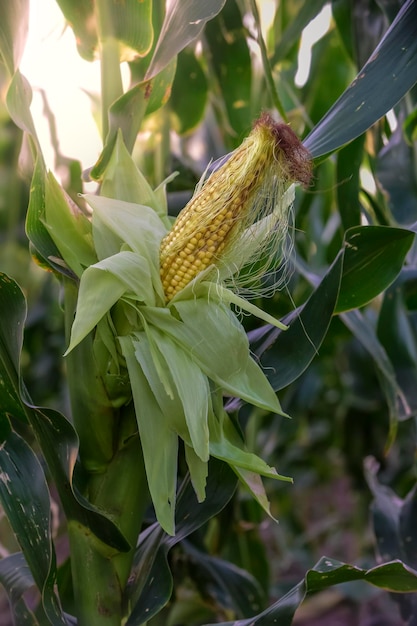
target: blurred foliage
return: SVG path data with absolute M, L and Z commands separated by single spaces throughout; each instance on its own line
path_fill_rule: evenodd
M 404 624 L 416 624 L 416 594 L 384 594 L 381 589 L 416 592 L 416 504 L 417 250 L 413 235 L 417 221 L 416 102 L 417 56 L 405 59 L 398 80 L 373 59 L 363 74 L 363 93 L 349 87 L 399 12 L 402 2 L 333 0 L 330 28 L 313 46 L 306 84 L 296 86 L 302 31 L 323 8 L 324 0 L 287 0 L 257 4 L 264 29 L 257 22 L 254 0 L 219 1 L 198 32 L 176 32 L 156 43 L 164 27 L 164 2 L 157 0 L 141 5 L 147 28 L 141 34 L 126 26 L 136 22 L 137 3 L 128 3 L 109 38 L 118 37 L 131 69 L 132 84 L 126 93 L 120 92 L 117 77 L 104 96 L 103 153 L 91 172 L 98 181 L 111 154 L 119 126 L 138 165 L 155 187 L 174 171 L 179 173 L 168 185 L 168 204 L 173 216 L 183 206 L 210 160 L 220 158 L 239 144 L 262 109 L 277 110 L 306 141 L 316 159 L 311 187 L 298 190 L 294 209 L 294 251 L 289 260 L 293 270 L 278 295 L 256 304 L 291 325 L 286 334 L 261 326 L 251 316 L 244 319 L 254 353 L 262 362 L 290 420 L 228 400 L 228 408 L 239 423 L 250 448 L 285 475 L 294 477 L 294 484 L 266 482 L 274 520 L 265 518 L 263 512 L 220 463 L 214 462 L 207 504 L 198 508 L 184 475 L 184 458 L 180 452 L 179 475 L 185 482 L 178 503 L 178 535 L 174 539 L 162 534 L 149 509 L 127 591 L 132 612 L 126 624 L 233 624 L 291 624 L 299 604 L 308 596 L 293 622 L 300 625 L 335 624 L 338 610 L 345 609 L 343 624 Z M 33 262 L 25 230 L 34 142 L 13 122 L 3 101 L 0 107 L 0 271 L 16 280 L 27 300 L 27 320 L 24 306 L 2 318 L 2 342 L 17 318 L 26 325 L 20 365 L 31 405 L 70 414 L 67 384 L 62 355 L 66 348 L 60 288 L 52 272 L 45 272 Z M 57 553 L 59 595 L 64 612 L 61 622 L 51 586 L 51 563 L 28 563 L 17 553 L 0 562 L 0 580 L 8 591 L 16 624 L 76 623 L 64 614 L 75 612 L 64 514 L 54 503 L 52 535 Z M 10 405 L 1 407 L 3 444 L 25 457 L 44 499 L 48 497 L 41 479 L 44 470 L 54 502 L 63 499 L 49 462 L 39 454 L 43 439 L 36 438 L 16 389 Z M 80 55 L 91 59 L 97 51 L 99 26 L 91 24 L 94 2 L 63 2 L 57 2 L 74 30 Z M 5 66 L 11 74 L 17 67 L 23 39 L 21 23 L 13 12 L 8 19 L 17 44 L 0 68 L 3 93 L 8 88 Z M 61 160 L 67 192 L 75 198 L 81 187 L 81 169 L 76 156 Z M 398 45 L 411 34 L 402 22 L 382 52 L 397 62 Z M 4 516 L 0 519 L 1 556 L 17 551 L 13 534 Z M 65 510 L 80 511 L 86 506 L 75 489 L 62 504 Z M 68 450 L 76 449 L 71 435 L 56 416 L 56 428 Z M 172 3 L 174 25 L 190 3 Z M 42 589 L 44 605 L 37 609 L 36 596 L 29 597 L 35 583 Z M 328 606 L 319 606 L 316 591 L 329 588 Z M 387 101 L 391 114 L 380 119 L 377 108 Z M 37 515 L 44 519 L 49 505 L 40 500 Z M 20 573 L 18 590 L 13 593 L 16 567 Z M 103 534 L 121 541 L 107 525 Z M 0 623 L 11 623 L 6 608 Z M 93 510 L 91 517 L 99 528 L 100 520 Z M 32 570 L 42 566 L 38 581 Z M 7 303 L 20 296 L 10 292 Z M 331 109 L 341 95 L 339 108 Z

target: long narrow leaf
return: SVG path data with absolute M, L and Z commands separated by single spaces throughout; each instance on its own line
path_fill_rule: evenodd
M 400 10 L 395 20 L 370 58 L 353 82 L 305 139 L 304 144 L 315 158 L 319 157 L 335 150 L 359 136 L 371 126 L 396 104 L 412 87 L 417 82 L 417 1 L 407 0 Z

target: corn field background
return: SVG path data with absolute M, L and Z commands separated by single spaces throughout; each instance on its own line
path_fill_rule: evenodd
M 164 0 L 56 0 L 74 36 L 73 55 L 101 62 L 101 94 L 91 94 L 91 113 L 99 127 L 103 148 L 95 163 L 81 164 L 78 154 L 62 154 L 53 140 L 58 181 L 47 172 L 30 110 L 31 87 L 18 68 L 27 35 L 29 0 L 0 1 L 0 370 L 0 623 L 5 626 L 100 626 L 297 625 L 396 626 L 417 624 L 417 507 L 416 466 L 417 354 L 417 261 L 415 237 L 417 218 L 417 2 L 413 0 L 333 0 L 329 30 L 314 44 L 306 83 L 295 85 L 302 32 L 328 3 L 323 0 L 271 0 L 269 28 L 260 28 L 266 3 L 247 0 Z M 96 197 L 109 196 L 118 208 L 123 201 L 167 207 L 172 219 L 185 206 L 208 165 L 235 150 L 251 130 L 253 122 L 265 111 L 292 127 L 314 159 L 310 185 L 297 188 L 293 211 L 293 241 L 280 290 L 268 299 L 260 294 L 253 304 L 290 327 L 285 332 L 248 314 L 240 315 L 254 360 L 260 364 L 289 419 L 226 393 L 223 407 L 239 449 L 249 450 L 294 483 L 264 479 L 265 493 L 254 497 L 237 478 L 236 467 L 211 453 L 205 499 L 198 503 L 188 473 L 187 441 L 179 443 L 175 533 L 167 529 L 152 490 L 163 479 L 146 474 L 131 401 L 138 388 L 125 389 L 126 378 L 98 375 L 93 328 L 74 355 L 65 357 L 79 291 L 79 278 L 92 261 L 89 225 L 81 195 L 94 180 Z M 52 139 L 60 136 L 51 107 L 44 108 Z M 129 63 L 130 84 L 124 89 L 119 69 L 122 61 Z M 155 457 L 162 458 L 165 444 L 155 433 Z M 223 333 L 220 327 L 206 340 L 217 346 Z M 105 297 L 97 286 L 93 300 Z

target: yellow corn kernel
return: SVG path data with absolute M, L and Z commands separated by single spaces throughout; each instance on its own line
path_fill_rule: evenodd
M 168 301 L 202 271 L 220 261 L 222 256 L 236 241 L 244 230 L 258 220 L 265 204 L 264 197 L 268 192 L 268 187 L 278 179 L 282 193 L 294 182 L 300 182 L 306 185 L 310 181 L 311 167 L 308 152 L 288 125 L 276 123 L 268 114 L 263 114 L 255 124 L 250 134 L 225 163 L 208 178 L 179 215 L 172 229 L 162 241 L 160 251 L 160 268 L 163 287 Z

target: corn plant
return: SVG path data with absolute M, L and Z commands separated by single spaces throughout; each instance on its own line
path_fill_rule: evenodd
M 255 421 L 266 418 L 285 431 L 291 407 L 288 390 L 305 377 L 337 316 L 373 359 L 388 412 L 387 451 L 394 444 L 399 423 L 414 416 L 413 395 L 396 368 L 394 339 L 371 323 L 369 312 L 383 293 L 379 324 L 395 318 L 389 301 L 415 282 L 413 213 L 400 214 L 393 181 L 376 168 L 372 150 L 365 150 L 363 137 L 374 138 L 378 122 L 394 106 L 409 141 L 408 154 L 415 149 L 414 85 L 417 80 L 417 3 L 412 0 L 383 17 L 385 33 L 346 90 L 327 111 L 321 110 L 313 86 L 297 95 L 284 71 L 295 41 L 324 3 L 279 3 L 268 39 L 263 37 L 257 4 L 230 0 L 163 2 L 157 0 L 80 2 L 57 0 L 85 59 L 101 58 L 102 153 L 83 177 L 97 182 L 97 193 L 84 193 L 80 171 L 65 189 L 46 167 L 30 109 L 31 87 L 18 68 L 26 37 L 27 0 L 1 6 L 0 50 L 7 79 L 6 106 L 31 153 L 32 173 L 25 225 L 32 260 L 50 273 L 60 289 L 68 412 L 38 405 L 22 375 L 21 359 L 27 308 L 24 294 L 11 274 L 2 273 L 0 291 L 1 323 L 0 345 L 1 503 L 20 548 L 0 561 L 0 580 L 8 593 L 14 624 L 77 624 L 83 626 L 193 623 L 290 624 L 304 596 L 342 582 L 362 580 L 395 592 L 417 591 L 417 562 L 404 542 L 406 530 L 413 546 L 414 489 L 400 502 L 380 486 L 375 467 L 369 460 L 366 475 L 374 497 L 375 532 L 380 548 L 395 535 L 379 564 L 365 568 L 323 557 L 296 586 L 271 605 L 253 575 L 206 550 L 216 520 L 248 493 L 264 516 L 274 518 L 271 482 L 281 481 L 290 492 L 292 479 L 265 459 L 257 438 L 247 436 Z M 180 136 L 209 126 L 215 118 L 219 137 L 189 200 L 176 218 L 172 213 L 173 172 L 168 170 L 170 150 L 161 158 L 161 147 L 168 145 L 171 120 Z M 174 595 L 174 554 L 179 545 L 206 601 L 194 617 Z M 339 208 L 331 249 L 325 250 L 314 228 L 328 226 L 328 208 L 321 206 L 312 220 L 315 198 L 326 203 L 326 182 L 337 152 Z M 67 559 L 57 567 L 51 498 L 57 499 L 62 531 L 68 539 Z M 389 191 L 359 198 L 359 171 L 364 162 Z M 161 126 L 150 172 L 139 132 L 154 120 Z M 353 54 L 345 20 L 350 3 L 334 2 L 334 18 L 348 51 Z M 128 59 L 133 83 L 124 93 L 119 66 Z M 248 41 L 256 40 L 262 70 L 250 56 Z M 404 614 L 413 615 L 413 599 L 401 602 Z M 33 602 L 26 596 L 33 588 L 38 594 Z

